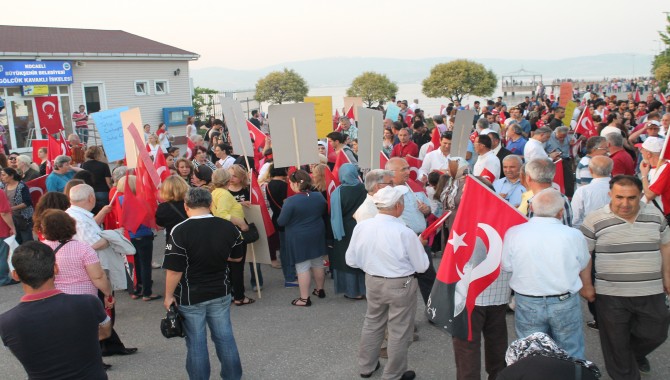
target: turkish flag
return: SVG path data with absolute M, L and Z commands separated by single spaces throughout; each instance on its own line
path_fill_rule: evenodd
M 426 153 L 430 153 L 432 151 L 437 150 L 440 145 L 440 134 L 439 130 L 436 126 L 431 133 L 431 140 L 432 146 L 429 145 Z
M 641 101 L 640 96 L 639 88 L 636 88 L 634 99 L 635 104 L 636 103 L 639 103 Z
M 55 140 L 50 134 L 48 136 L 47 159 L 46 174 L 50 174 L 53 169 L 53 164 L 56 157 L 62 154 L 62 147 L 59 141 Z
M 470 175 L 466 180 L 460 204 L 444 250 L 443 258 L 437 273 L 437 277 L 432 289 L 426 309 L 429 319 L 438 326 L 443 326 L 452 336 L 472 341 L 472 331 L 470 321 L 476 298 L 490 286 L 499 276 L 502 257 L 503 238 L 508 228 L 528 221 L 523 215 L 495 193 Z
M 332 193 L 337 187 L 337 182 L 333 174 L 330 169 L 326 166 L 325 171 L 326 193 L 327 197 L 328 209 L 330 213 L 330 198 Z
M 107 229 L 117 229 L 122 227 L 121 223 L 121 219 L 123 212 L 121 205 L 119 201 L 119 196 L 124 194 L 118 191 L 115 187 L 111 187 L 109 194 L 109 204 L 111 207 L 111 211 L 106 215 L 103 223 L 106 230 Z M 125 235 L 127 235 L 127 231 L 125 231 Z
M 412 192 L 424 192 L 425 194 L 425 189 L 423 184 L 413 179 L 409 178 L 406 182 L 406 185 L 410 188 Z
M 584 136 L 588 139 L 589 138 L 597 135 L 597 131 L 591 114 L 590 108 L 586 107 L 578 120 L 577 125 L 574 132 Z
M 131 191 L 128 179 L 129 177 L 129 172 L 126 172 L 126 188 L 123 194 L 124 197 L 121 206 L 121 218 L 120 222 L 122 227 L 131 232 L 136 233 L 139 228 L 149 217 L 149 209 L 145 203 Z M 139 192 L 139 188 L 137 184 L 139 184 L 139 180 L 136 176 L 136 191 Z
M 63 132 L 62 132 L 58 134 L 59 136 L 59 141 L 61 149 L 61 154 L 66 155 L 70 157 L 72 157 L 72 150 L 70 146 L 68 141 L 66 140 Z M 82 146 L 83 148 L 83 143 Z
M 388 162 L 389 158 L 385 153 L 380 151 L 380 169 L 385 169 L 386 163 Z
M 408 108 L 405 117 L 405 123 L 410 127 L 414 126 L 412 120 L 415 114 L 413 110 L 409 109 Z
M 664 138 L 664 144 L 661 153 L 661 158 L 663 159 L 670 160 L 670 151 L 668 148 L 668 140 L 670 140 L 670 137 L 666 136 L 665 140 Z M 660 165 L 662 163 L 659 163 L 659 167 Z
M 419 159 L 408 155 L 409 156 L 405 156 L 405 159 L 408 163 L 410 167 L 410 173 L 409 178 L 413 180 L 417 180 L 418 176 L 418 172 L 420 169 L 422 165 L 422 160 Z
M 504 124 L 506 120 L 506 116 L 504 112 L 501 111 L 499 114 L 499 119 L 502 125 L 503 124 Z
M 443 213 L 443 214 L 440 218 L 436 218 L 435 221 L 430 224 L 419 236 L 423 239 L 427 239 L 436 232 L 438 228 L 442 226 L 451 213 L 451 211 L 447 211 Z
M 46 139 L 35 139 L 31 141 L 32 147 L 32 161 L 39 164 L 41 161 L 38 155 L 38 152 L 40 148 L 47 148 L 48 150 L 48 140 Z
M 163 153 L 159 149 L 154 160 L 154 165 L 158 174 L 160 178 L 161 183 L 171 175 L 167 162 Z
M 157 228 L 155 217 L 158 202 L 157 201 L 157 189 L 149 173 L 150 168 L 147 168 L 143 160 L 137 160 L 137 168 L 135 169 L 136 181 L 136 190 L 137 198 L 145 204 L 147 212 L 143 220 L 142 224 L 152 228 Z M 150 161 L 149 165 L 153 165 Z
M 247 125 L 249 132 L 250 137 L 252 141 L 254 149 L 254 160 L 259 163 L 263 157 L 263 149 L 265 145 L 266 135 L 259 129 L 249 121 L 247 121 Z
M 46 131 L 46 134 L 55 134 L 63 130 L 63 125 L 60 116 L 57 96 L 45 96 L 43 97 L 36 97 L 34 98 L 36 106 L 39 123 L 43 131 Z
M 565 194 L 564 172 L 563 164 L 563 161 L 564 160 L 560 159 L 559 160 L 555 162 L 556 169 L 553 181 L 560 189 L 559 189 L 562 194 Z
M 341 150 L 337 153 L 336 157 L 335 164 L 332 170 L 332 174 L 337 185 L 338 186 L 340 185 L 339 176 L 339 168 L 343 165 L 347 163 L 351 163 L 347 156 L 344 152 L 343 148 L 342 150 Z
M 36 178 L 25 183 L 28 187 L 33 207 L 35 206 L 43 194 L 47 193 L 46 186 L 46 182 L 47 174 Z
M 346 117 L 351 120 L 353 120 L 355 119 L 354 106 L 352 105 L 349 109 L 346 114 Z
M 266 236 L 272 236 L 275 232 L 274 226 L 266 204 L 263 195 L 263 193 L 258 183 L 256 172 L 252 173 L 251 188 L 251 203 L 254 204 L 259 205 L 266 233 Z
M 483 178 L 487 179 L 490 183 L 493 183 L 496 179 L 496 175 L 486 168 L 485 167 L 479 175 L 480 176 Z
M 192 160 L 194 155 L 195 149 L 195 145 L 191 139 L 190 138 L 187 138 L 187 148 L 185 156 L 186 159 L 191 160 Z
M 338 129 L 340 114 L 339 116 L 339 112 L 336 108 L 335 113 L 335 114 L 333 118 L 333 131 L 335 131 Z
M 336 160 L 337 156 L 333 147 L 329 139 L 327 139 L 327 156 L 328 162 L 333 162 L 333 164 Z

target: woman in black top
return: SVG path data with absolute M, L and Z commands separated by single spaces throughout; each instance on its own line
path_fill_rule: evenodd
M 270 180 L 265 188 L 266 196 L 272 212 L 272 222 L 275 229 L 276 233 L 270 237 L 269 242 L 270 248 L 275 250 L 279 249 L 281 266 L 285 281 L 285 287 L 297 287 L 295 266 L 289 264 L 288 258 L 288 254 L 285 250 L 285 232 L 284 227 L 279 226 L 277 220 L 281 212 L 284 201 L 287 197 L 288 190 L 287 175 L 287 167 L 275 168 L 273 164 L 269 169 L 270 175 Z
M 81 168 L 90 172 L 93 176 L 93 188 L 95 193 L 96 203 L 96 209 L 101 208 L 109 203 L 109 193 L 112 183 L 111 172 L 108 164 L 101 161 L 103 156 L 103 152 L 101 148 L 97 146 L 91 146 L 86 150 L 85 155 L 86 161 L 82 163 Z
M 156 224 L 165 229 L 166 244 L 169 241 L 171 234 L 172 228 L 176 225 L 187 219 L 186 212 L 184 206 L 184 197 L 190 186 L 179 176 L 169 176 L 162 184 L 160 190 L 160 196 L 163 202 L 158 205 L 156 212 Z

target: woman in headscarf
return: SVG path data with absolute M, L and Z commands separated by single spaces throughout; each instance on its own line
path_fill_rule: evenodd
M 359 269 L 349 267 L 346 263 L 345 256 L 356 222 L 353 215 L 366 198 L 367 192 L 359 179 L 356 167 L 352 164 L 345 164 L 340 167 L 338 175 L 341 185 L 332 192 L 330 201 L 331 214 L 330 218 L 334 237 L 334 249 L 330 261 L 334 276 L 335 293 L 344 293 L 345 298 L 356 300 L 361 300 L 365 298 L 365 274 Z

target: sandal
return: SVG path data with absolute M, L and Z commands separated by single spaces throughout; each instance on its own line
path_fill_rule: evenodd
M 142 297 L 142 300 L 146 302 L 155 300 L 160 299 L 163 297 L 160 295 L 152 295 L 148 296 Z
M 312 293 L 314 295 L 319 297 L 317 298 L 325 298 L 326 296 L 324 289 L 314 289 Z
M 301 297 L 294 299 L 291 303 L 292 305 L 302 307 L 307 307 L 311 306 L 312 303 L 309 296 L 307 299 L 299 298 Z M 298 304 L 298 302 L 302 302 L 304 304 Z
M 234 304 L 238 306 L 242 306 L 252 304 L 256 301 L 255 300 L 247 297 L 240 301 L 234 301 Z

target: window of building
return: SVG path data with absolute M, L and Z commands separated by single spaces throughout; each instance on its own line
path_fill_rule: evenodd
M 169 88 L 168 81 L 166 80 L 157 80 L 155 81 L 154 82 L 154 93 L 157 95 L 164 95 L 169 93 Z
M 142 80 L 139 80 L 135 81 L 135 94 L 138 95 L 149 95 L 149 82 L 147 81 Z

